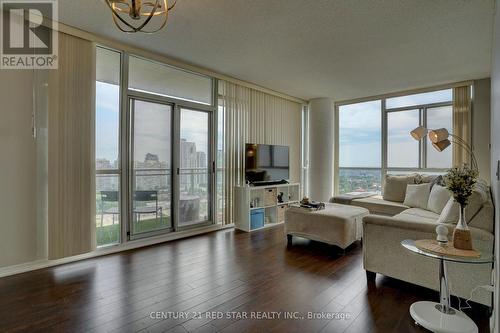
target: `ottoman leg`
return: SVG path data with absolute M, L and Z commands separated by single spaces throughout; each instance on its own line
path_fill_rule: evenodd
M 287 234 L 287 246 L 292 246 L 292 242 L 293 236 L 291 234 Z
M 337 256 L 341 255 L 339 256 L 345 256 L 346 252 L 346 249 L 340 248 L 342 247 L 334 246 L 335 250 L 335 255 Z
M 376 278 L 376 274 L 377 273 L 366 270 L 367 283 L 368 282 L 375 282 Z

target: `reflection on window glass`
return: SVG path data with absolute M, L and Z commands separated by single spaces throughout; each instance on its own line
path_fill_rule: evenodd
M 340 167 L 381 167 L 381 102 L 379 100 L 368 102 L 339 106 L 339 163 Z
M 208 113 L 204 112 L 186 109 L 181 109 L 180 141 L 180 165 L 179 190 L 180 194 L 179 211 L 179 226 L 188 226 L 209 220 L 209 166 L 208 162 L 209 150 L 208 137 L 209 131 L 209 118 Z
M 172 106 L 137 100 L 133 100 L 133 159 L 134 163 L 133 180 L 132 235 L 169 228 L 172 226 L 171 213 L 171 198 L 172 194 L 171 173 L 171 132 Z
M 131 56 L 129 58 L 129 88 L 133 90 L 142 91 L 160 95 L 189 101 L 193 101 L 209 105 L 212 104 L 212 78 L 189 72 L 163 64 Z
M 446 102 L 452 102 L 452 89 L 446 89 L 444 90 L 434 91 L 430 92 L 401 96 L 400 97 L 388 98 L 386 101 L 386 108 L 391 108 L 408 107 L 416 105 L 421 105 L 426 104 Z
M 427 125 L 429 129 L 433 129 L 446 128 L 452 134 L 452 106 L 446 106 L 442 107 L 431 108 L 427 109 Z M 452 164 L 452 146 L 448 147 L 448 148 L 441 152 L 436 151 L 428 139 L 426 140 L 427 146 L 427 168 L 450 168 Z
M 410 131 L 419 126 L 419 110 L 411 110 L 409 111 L 392 112 L 387 114 L 388 124 L 388 167 L 419 168 L 419 143 L 409 135 Z

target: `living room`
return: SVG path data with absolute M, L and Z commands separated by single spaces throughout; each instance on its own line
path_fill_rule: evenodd
M 500 16 L 496 0 L 462 1 L 229 1 L 1 0 L 2 39 L 0 80 L 3 120 L 0 124 L 2 165 L 0 197 L 0 332 L 147 331 L 180 332 L 427 332 L 497 332 L 500 326 L 498 268 L 500 133 Z

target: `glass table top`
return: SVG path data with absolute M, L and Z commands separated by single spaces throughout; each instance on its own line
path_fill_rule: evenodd
M 416 247 L 414 240 L 408 239 L 401 241 L 401 245 L 410 251 L 417 254 L 432 258 L 446 260 L 446 261 L 463 263 L 478 264 L 491 263 L 495 260 L 493 254 L 489 254 L 481 252 L 481 256 L 477 258 L 471 257 L 462 257 L 442 255 L 432 252 L 420 249 Z

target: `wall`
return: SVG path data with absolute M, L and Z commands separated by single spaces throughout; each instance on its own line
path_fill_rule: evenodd
M 0 70 L 0 98 L 2 102 L 0 114 L 2 118 L 0 122 L 0 156 L 2 156 L 0 178 L 0 267 L 36 260 L 37 256 L 36 176 L 36 143 L 31 134 L 33 95 L 33 71 L 27 70 Z
M 498 332 L 500 328 L 500 289 L 499 285 L 500 271 L 498 261 L 500 257 L 500 221 L 499 217 L 500 211 L 500 183 L 497 177 L 497 161 L 500 160 L 500 15 L 498 7 L 496 10 L 495 19 L 492 62 L 491 91 L 491 141 L 492 145 L 491 150 L 491 180 L 496 212 L 495 217 L 495 255 L 496 259 L 495 266 L 495 278 L 496 284 L 495 288 L 494 319 L 494 327 L 492 332 Z
M 333 144 L 335 140 L 334 129 L 334 105 L 332 100 L 328 98 L 318 98 L 310 101 L 309 108 L 309 160 L 308 181 L 309 195 L 311 199 L 321 201 L 328 201 L 333 194 L 333 178 L 334 162 L 333 155 L 334 151 Z
M 491 87 L 489 78 L 477 80 L 474 81 L 472 117 L 472 141 L 476 157 L 478 161 L 478 165 L 480 177 L 490 182 L 490 133 L 484 130 L 485 126 L 490 123 L 490 114 Z

